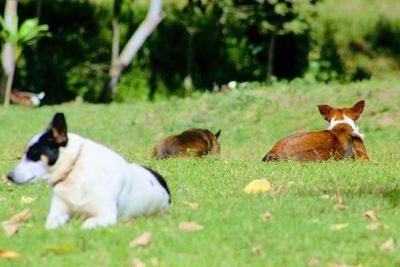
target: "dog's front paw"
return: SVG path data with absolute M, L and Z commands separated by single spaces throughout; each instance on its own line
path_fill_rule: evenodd
M 59 227 L 63 225 L 68 221 L 70 217 L 68 214 L 64 213 L 57 216 L 50 216 L 50 215 L 47 217 L 46 224 L 45 226 L 47 230 L 54 229 Z
M 91 229 L 99 227 L 104 227 L 116 224 L 116 220 L 103 217 L 93 217 L 86 219 L 82 226 L 82 229 Z

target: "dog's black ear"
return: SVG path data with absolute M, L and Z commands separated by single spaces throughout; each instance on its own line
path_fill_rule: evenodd
M 217 133 L 214 134 L 217 139 L 218 139 L 219 136 L 221 132 L 221 128 Z
M 331 119 L 330 112 L 334 109 L 328 105 L 317 105 L 317 106 L 319 110 L 319 111 L 325 120 L 330 121 Z
M 56 143 L 62 146 L 66 146 L 68 141 L 67 132 L 67 125 L 65 119 L 65 117 L 63 113 L 56 113 L 53 118 L 49 125 L 48 130 L 52 133 L 54 140 L 55 138 Z

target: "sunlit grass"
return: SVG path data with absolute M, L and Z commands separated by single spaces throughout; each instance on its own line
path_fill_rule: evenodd
M 0 249 L 13 250 L 21 254 L 20 258 L 8 261 L 0 259 L 0 266 L 132 266 L 132 258 L 139 258 L 149 266 L 153 257 L 157 258 L 160 266 L 307 266 L 310 262 L 322 267 L 332 262 L 366 266 L 395 266 L 400 264 L 399 246 L 400 202 L 400 140 L 399 111 L 400 88 L 396 79 L 346 85 L 309 85 L 301 83 L 285 84 L 257 90 L 242 90 L 228 94 L 208 94 L 195 99 L 176 99 L 168 102 L 146 103 L 131 105 L 92 105 L 70 104 L 44 107 L 31 110 L 13 106 L 8 110 L 0 109 L 0 176 L 4 175 L 15 163 L 29 138 L 46 127 L 54 111 L 65 111 L 69 129 L 111 147 L 129 159 L 150 166 L 165 176 L 172 193 L 172 206 L 168 214 L 121 221 L 118 226 L 90 231 L 80 231 L 81 220 L 75 220 L 56 231 L 44 231 L 44 222 L 50 203 L 50 190 L 44 182 L 23 186 L 6 185 L 0 182 L 0 222 L 27 208 L 33 212 L 26 225 L 14 236 L 8 237 L 0 230 Z M 327 125 L 318 112 L 316 105 L 324 103 L 339 107 L 351 105 L 361 99 L 366 99 L 366 108 L 359 122 L 360 132 L 366 134 L 366 145 L 373 161 L 365 163 L 348 160 L 339 162 L 313 163 L 290 162 L 269 164 L 260 161 L 276 140 L 293 132 L 325 129 Z M 221 128 L 221 158 L 187 159 L 155 161 L 150 158 L 153 145 L 164 136 L 182 131 L 191 127 L 203 127 L 215 131 Z M 272 190 L 264 194 L 247 195 L 242 191 L 248 182 L 265 177 L 272 185 Z M 146 230 L 154 234 L 152 242 L 147 248 L 129 248 L 128 243 Z M 182 232 L 177 227 L 181 221 L 193 221 L 205 226 L 199 232 Z M 381 225 L 374 231 L 365 228 L 374 221 L 363 217 L 363 211 L 374 210 Z M 389 238 L 394 238 L 393 250 L 381 250 L 380 246 Z M 20 203 L 22 195 L 36 198 L 31 204 Z M 200 203 L 200 209 L 192 210 L 184 201 Z M 262 215 L 268 210 L 274 217 L 264 221 Z M 346 228 L 335 230 L 337 224 L 346 224 Z M 337 204 L 346 205 L 346 210 L 337 208 Z

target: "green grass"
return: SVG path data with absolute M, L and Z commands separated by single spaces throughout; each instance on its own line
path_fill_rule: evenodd
M 308 85 L 300 82 L 243 90 L 229 94 L 208 94 L 189 99 L 173 99 L 163 102 L 128 105 L 90 105 L 73 103 L 30 109 L 13 106 L 8 110 L 0 109 L 0 176 L 4 176 L 16 162 L 16 157 L 20 156 L 26 143 L 33 135 L 46 128 L 53 112 L 65 111 L 70 130 L 107 145 L 122 154 L 129 160 L 148 165 L 165 176 L 172 192 L 172 206 L 168 214 L 137 218 L 131 221 L 120 221 L 118 226 L 88 231 L 80 230 L 81 221 L 76 219 L 58 230 L 44 231 L 44 223 L 49 207 L 51 191 L 44 182 L 21 186 L 7 185 L 0 182 L 0 222 L 28 207 L 32 212 L 28 225 L 9 238 L 0 229 L 0 249 L 16 251 L 22 255 L 16 260 L 0 260 L 0 266 L 132 266 L 132 258 L 139 258 L 151 267 L 151 257 L 157 257 L 160 266 L 308 266 L 311 259 L 318 266 L 326 266 L 330 263 L 361 264 L 365 266 L 400 266 L 399 242 L 400 208 L 400 155 L 399 151 L 400 137 L 400 80 L 378 80 L 347 85 Z M 373 161 L 367 163 L 348 161 L 317 163 L 304 163 L 292 162 L 271 164 L 261 162 L 262 157 L 278 139 L 295 132 L 325 130 L 326 126 L 315 105 L 324 103 L 339 107 L 352 105 L 360 99 L 366 99 L 366 108 L 359 122 L 361 133 L 366 134 L 366 146 Z M 183 159 L 156 161 L 150 158 L 153 145 L 164 136 L 182 131 L 191 127 L 203 127 L 215 131 L 221 128 L 221 158 Z M 246 195 L 243 190 L 247 183 L 258 178 L 267 178 L 273 186 L 272 191 L 262 194 Z M 128 243 L 145 231 L 153 232 L 153 242 L 147 248 L 129 248 Z M 362 215 L 365 210 L 374 210 L 378 216 L 378 221 L 387 226 L 371 231 L 365 227 L 374 221 L 365 219 Z M 177 227 L 181 221 L 194 221 L 205 226 L 203 230 L 196 232 L 181 232 Z M 343 211 L 333 208 L 338 202 L 331 198 L 335 194 L 340 194 L 347 209 Z M 394 250 L 379 250 L 380 246 L 391 236 L 394 240 Z M 199 202 L 202 207 L 192 211 L 184 201 Z M 21 204 L 21 196 L 35 197 L 35 201 L 29 204 Z M 271 212 L 274 217 L 267 221 L 262 220 L 262 213 Z M 341 230 L 333 230 L 331 226 L 344 223 L 349 226 Z M 274 191 L 279 187 L 283 187 L 281 194 Z

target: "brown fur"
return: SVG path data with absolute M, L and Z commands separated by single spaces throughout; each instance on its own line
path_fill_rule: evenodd
M 153 153 L 153 158 L 162 159 L 173 157 L 186 157 L 190 156 L 195 157 L 200 157 L 208 154 L 216 156 L 220 154 L 220 146 L 217 140 L 221 131 L 220 129 L 215 135 L 206 129 L 190 129 L 185 131 L 178 135 L 174 135 L 167 137 L 159 142 L 155 147 Z
M 34 98 L 38 98 L 36 100 L 40 102 L 40 100 L 44 97 L 39 97 L 39 94 L 35 94 L 35 93 L 21 91 L 14 89 L 12 89 L 10 95 L 10 100 L 14 103 L 22 105 L 27 107 L 34 106 L 35 106 L 41 103 L 35 103 Z
M 327 130 L 319 132 L 312 132 L 298 133 L 284 138 L 276 143 L 263 159 L 263 161 L 272 161 L 292 159 L 303 161 L 319 161 L 331 159 L 339 160 L 345 158 L 352 158 L 369 160 L 369 157 L 361 137 L 353 133 L 353 129 L 349 125 L 341 123 L 336 125 L 332 130 Z M 342 120 L 344 115 L 356 121 L 360 116 L 364 107 L 364 101 L 360 101 L 351 108 L 336 109 L 326 105 L 319 105 L 318 107 L 322 116 L 329 122 L 331 119 Z

